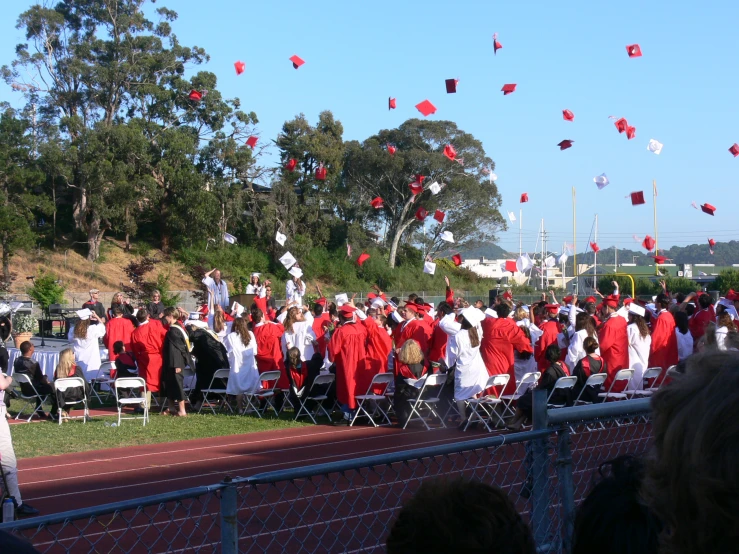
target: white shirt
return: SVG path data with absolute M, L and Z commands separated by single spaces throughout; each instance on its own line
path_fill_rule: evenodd
M 87 380 L 97 377 L 97 372 L 101 365 L 100 349 L 98 339 L 105 335 L 105 326 L 101 323 L 89 325 L 86 339 L 80 339 L 74 337 L 75 326 L 71 327 L 68 334 L 68 338 L 72 345 L 74 352 L 77 365 L 84 371 Z
M 728 328 L 724 326 L 717 328 L 715 333 L 717 346 L 719 350 L 727 350 L 726 342 L 728 335 Z M 678 343 L 678 350 L 680 345 Z M 677 328 L 676 331 L 677 334 Z M 678 338 L 679 341 L 679 335 Z
M 318 340 L 312 328 L 314 318 L 310 312 L 304 313 L 304 321 L 294 322 L 292 326 L 292 334 L 286 330 L 281 339 L 283 354 L 287 359 L 287 352 L 290 348 L 295 347 L 299 349 L 302 361 L 308 361 L 313 357 L 314 351 L 313 343 Z
M 643 373 L 648 367 L 649 354 L 652 340 L 649 334 L 645 337 L 641 336 L 639 329 L 636 323 L 632 323 L 627 326 L 627 330 L 629 349 L 629 367 L 634 370 L 634 374 L 627 388 L 631 390 L 641 390 L 643 387 Z
M 226 313 L 230 313 L 229 295 L 227 283 L 222 279 L 218 284 L 212 277 L 205 277 L 201 282 L 207 286 L 209 292 L 208 299 L 208 304 L 209 314 L 212 315 L 214 310 L 214 305 L 217 304 L 221 306 Z
M 686 334 L 681 333 L 676 327 L 675 332 L 677 340 L 678 352 L 678 358 L 680 362 L 693 354 L 694 341 L 692 335 L 689 330 Z M 718 341 L 718 332 L 717 334 L 717 343 Z
M 248 284 L 246 288 L 246 294 L 252 294 L 256 295 L 260 298 L 266 297 L 266 291 L 264 285 L 256 285 Z
M 254 392 L 260 388 L 260 384 L 259 373 L 256 364 L 255 357 L 257 353 L 257 343 L 253 333 L 249 331 L 250 340 L 248 345 L 243 345 L 241 338 L 237 333 L 229 333 L 224 342 L 227 352 L 229 363 L 229 379 L 227 385 L 227 394 L 234 395 L 242 394 L 246 392 Z
M 305 294 L 305 284 L 301 282 L 301 286 L 298 286 L 292 279 L 287 282 L 286 287 L 286 299 L 287 303 L 294 301 L 299 306 L 303 306 L 303 301 L 302 299 Z

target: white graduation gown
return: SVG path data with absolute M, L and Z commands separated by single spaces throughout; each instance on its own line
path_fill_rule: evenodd
M 586 354 L 583 345 L 585 339 L 589 336 L 586 329 L 582 329 L 574 333 L 567 351 L 565 362 L 571 374 L 577 364 Z M 600 355 L 600 350 L 596 348 L 596 354 Z
M 235 395 L 257 391 L 260 387 L 259 372 L 257 368 L 255 357 L 257 353 L 257 344 L 253 333 L 249 331 L 250 339 L 249 344 L 244 346 L 240 336 L 236 333 L 229 333 L 226 338 L 224 343 L 226 347 L 229 364 L 229 379 L 227 385 L 227 393 L 231 395 Z
M 75 327 L 70 328 L 68 338 L 74 350 L 76 363 L 84 372 L 87 380 L 97 377 L 97 372 L 101 365 L 100 348 L 98 340 L 105 335 L 105 326 L 101 323 L 89 325 L 86 339 L 75 338 L 74 333 Z
M 456 363 L 454 400 L 468 400 L 483 391 L 488 379 L 488 373 L 480 352 L 479 346 L 473 348 L 470 343 L 470 338 L 467 330 L 460 330 L 455 335 L 450 335 L 447 346 L 447 358 L 452 367 Z
M 641 390 L 643 387 L 643 373 L 648 367 L 648 362 L 651 343 L 651 336 L 641 337 L 638 327 L 635 323 L 627 325 L 627 329 L 629 348 L 629 364 L 631 369 L 634 369 L 634 374 L 628 386 L 629 390 Z
M 292 329 L 292 333 L 285 331 L 281 339 L 283 354 L 287 359 L 287 352 L 289 348 L 296 347 L 300 350 L 302 361 L 308 361 L 313 357 L 314 351 L 313 343 L 318 340 L 312 328 L 314 319 L 310 311 L 304 314 L 305 320 L 293 323 Z

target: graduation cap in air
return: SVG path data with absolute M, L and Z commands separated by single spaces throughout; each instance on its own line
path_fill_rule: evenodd
M 449 144 L 444 147 L 443 153 L 449 160 L 454 161 L 456 157 L 457 154 L 455 148 L 450 144 Z
M 614 124 L 616 127 L 619 133 L 621 133 L 625 132 L 629 125 L 628 124 L 627 120 L 625 118 L 621 118 L 617 120 L 616 120 Z
M 640 205 L 645 204 L 644 192 L 643 191 L 640 191 L 636 192 L 631 192 L 630 197 L 632 205 Z
M 560 142 L 558 145 L 559 146 L 561 151 L 565 150 L 566 149 L 571 148 L 574 141 L 572 140 L 567 139 Z
M 654 255 L 656 256 L 652 256 L 652 257 L 657 265 L 661 265 L 665 263 L 668 259 L 667 257 L 659 255 Z
M 456 93 L 457 85 L 459 81 L 458 79 L 446 79 L 445 82 L 446 92 L 450 94 L 452 93 Z
M 284 246 L 285 242 L 286 242 L 287 236 L 277 231 L 276 234 L 275 238 L 276 242 L 282 246 Z
M 195 90 L 191 90 L 191 91 L 188 96 L 190 100 L 197 102 L 203 99 L 203 94 L 199 91 Z
M 501 91 L 506 95 L 513 93 L 516 89 L 517 84 L 506 84 L 502 87 Z
M 497 33 L 494 33 L 493 37 L 494 47 L 494 55 L 497 55 L 497 51 L 502 48 L 503 48 L 502 44 L 497 40 Z
M 649 151 L 657 155 L 658 155 L 662 152 L 663 144 L 658 141 L 654 139 L 650 139 L 647 148 Z
M 291 158 L 287 163 L 285 167 L 288 171 L 292 172 L 296 169 L 297 165 L 297 160 L 293 158 Z
M 279 260 L 288 271 L 291 267 L 297 263 L 297 261 L 294 257 L 290 252 L 286 252 Z
M 454 243 L 454 240 L 452 232 L 448 231 L 443 231 L 440 235 L 440 239 L 444 241 Z
M 415 106 L 418 110 L 420 112 L 426 117 L 433 114 L 437 111 L 436 107 L 428 100 L 424 100 Z
M 442 223 L 444 222 L 445 216 L 445 212 L 438 210 L 436 210 L 433 217 L 437 222 Z
M 605 173 L 601 174 L 601 175 L 597 176 L 593 179 L 597 186 L 599 190 L 601 190 L 607 186 L 610 182 Z
M 388 110 L 395 109 L 397 108 L 396 98 L 389 97 L 388 100 Z
M 297 55 L 293 55 L 293 56 L 289 58 L 293 65 L 293 66 L 296 70 L 300 67 L 306 62 L 298 56 Z
M 391 156 L 395 154 L 397 150 L 397 147 L 393 145 L 389 144 L 387 144 L 387 149 L 389 153 Z
M 246 145 L 253 149 L 256 145 L 258 141 L 258 137 L 254 136 L 250 136 L 246 141 Z
M 626 49 L 629 57 L 631 58 L 640 57 L 642 56 L 642 52 L 639 44 L 634 44 L 626 46 Z
M 505 265 L 505 271 L 509 272 L 514 273 L 518 270 L 517 267 L 517 262 L 514 260 L 506 260 Z
M 735 157 L 739 156 L 739 144 L 735 143 L 729 148 L 729 152 Z
M 380 209 L 384 207 L 384 203 L 382 198 L 380 197 L 375 197 L 370 203 L 372 207 L 376 209 Z
M 423 191 L 423 185 L 417 182 L 413 182 L 409 184 L 412 194 L 417 195 L 422 193 Z
M 600 249 L 596 242 L 591 242 L 590 245 L 590 246 L 594 253 L 597 253 Z
M 700 208 L 703 212 L 709 215 L 714 216 L 717 208 L 710 204 L 706 203 L 702 205 L 701 204 Z
M 634 138 L 635 137 L 636 129 L 634 126 L 628 126 L 626 129 L 626 135 L 628 140 L 630 140 Z
M 456 254 L 452 256 L 452 260 L 456 267 L 460 266 L 462 262 L 462 258 L 460 254 Z
M 420 221 L 424 221 L 425 219 L 428 215 L 428 211 L 423 208 L 424 207 L 419 207 L 415 213 L 415 218 Z
M 574 121 L 575 115 L 574 117 L 574 113 L 570 110 L 568 109 L 564 109 L 566 110 L 563 110 L 563 119 L 566 121 Z
M 441 190 L 441 186 L 438 182 L 434 181 L 429 187 L 429 189 L 433 195 L 437 195 Z
M 651 236 L 647 235 L 644 239 L 642 243 L 642 246 L 648 251 L 652 251 L 656 245 L 656 241 Z
M 520 197 L 520 203 L 525 203 L 529 201 L 529 198 L 527 193 L 522 193 Z
M 316 179 L 319 180 L 323 181 L 325 180 L 327 175 L 327 171 L 323 164 L 320 164 L 318 168 L 316 169 L 315 174 Z
M 425 261 L 424 263 L 424 267 L 423 272 L 427 274 L 433 275 L 435 274 L 436 266 L 437 264 L 431 261 Z
M 370 258 L 370 255 L 364 252 L 358 257 L 357 262 L 357 263 L 361 268 L 365 262 Z
M 716 242 L 714 239 L 710 238 L 708 240 L 709 247 L 709 251 L 712 256 L 714 253 L 714 249 Z
M 243 61 L 238 61 L 234 63 L 235 70 L 237 74 L 237 75 L 241 75 L 245 70 L 246 65 Z

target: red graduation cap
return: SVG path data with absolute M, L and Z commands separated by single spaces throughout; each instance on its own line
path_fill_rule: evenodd
M 291 172 L 295 170 L 297 166 L 297 160 L 293 158 L 291 158 L 287 163 L 285 167 L 287 170 Z
M 667 257 L 659 255 L 654 255 L 656 256 L 652 256 L 652 257 L 657 265 L 661 265 L 665 263 L 668 259 Z
M 642 57 L 642 53 L 639 44 L 634 44 L 626 46 L 626 47 L 628 55 L 630 58 L 638 57 Z
M 569 140 L 564 140 L 557 144 L 559 146 L 561 151 L 567 149 L 571 147 L 574 141 L 567 139 Z
M 316 179 L 319 180 L 323 181 L 325 180 L 327 175 L 327 171 L 323 164 L 320 164 L 318 168 L 316 169 L 315 174 Z
M 630 195 L 632 205 L 640 205 L 645 204 L 644 192 L 642 191 L 638 191 L 640 192 L 632 192 Z
M 412 194 L 417 195 L 422 193 L 423 191 L 423 186 L 417 182 L 414 182 L 409 184 Z
M 449 160 L 454 161 L 456 157 L 456 151 L 454 147 L 450 144 L 449 144 L 444 147 L 443 155 L 444 154 Z
M 511 292 L 509 291 L 505 291 L 502 296 L 503 296 L 504 299 L 508 300 L 512 300 L 513 297 Z
M 644 240 L 643 239 L 642 246 L 648 251 L 652 251 L 656 245 L 656 241 L 651 236 L 647 235 Z
M 246 65 L 243 61 L 238 61 L 234 63 L 234 65 L 237 75 L 241 75 L 245 70 Z
M 573 296 L 569 295 L 571 296 L 566 296 L 562 299 L 563 301 L 566 305 L 571 304 L 573 300 Z
M 614 123 L 620 133 L 622 133 L 626 131 L 628 126 L 628 121 L 624 118 L 620 118 Z
M 630 140 L 634 138 L 635 137 L 636 129 L 634 126 L 628 126 L 626 129 L 626 135 L 628 140 Z
M 438 210 L 436 210 L 434 214 L 433 218 L 440 223 L 443 223 L 445 218 L 445 212 Z
M 462 262 L 462 258 L 460 254 L 456 254 L 452 256 L 452 260 L 456 267 L 460 266 Z
M 419 207 L 415 213 L 415 218 L 420 221 L 422 221 L 428 216 L 428 212 L 423 207 Z
M 415 106 L 426 118 L 429 114 L 434 114 L 437 110 L 435 106 L 428 100 L 425 100 Z
M 597 253 L 600 249 L 596 242 L 591 242 L 590 245 L 590 246 L 594 253 Z
M 388 100 L 388 110 L 392 109 L 396 109 L 397 106 L 396 102 L 396 98 L 389 97 Z
M 713 248 L 714 249 L 716 242 L 714 239 L 710 238 L 708 240 L 710 254 L 713 254 L 714 252 Z
M 391 156 L 395 154 L 397 150 L 396 146 L 389 144 L 387 144 L 387 149 Z
M 293 55 L 293 56 L 289 58 L 293 65 L 293 66 L 296 70 L 305 63 L 303 59 L 296 55 Z
M 415 176 L 415 180 L 414 182 L 418 184 L 422 184 L 426 177 L 424 175 L 420 174 L 416 174 Z
M 571 110 L 567 109 L 566 109 L 564 110 L 563 111 L 563 116 L 564 120 L 569 121 L 574 121 L 574 117 L 575 118 L 574 114 Z
M 615 308 L 619 307 L 618 306 L 619 300 L 619 296 L 615 295 L 607 295 L 603 300 L 603 304 L 610 307 Z
M 733 154 L 734 158 L 735 157 L 739 156 L 739 144 L 735 143 L 729 148 L 729 152 Z
M 364 252 L 358 257 L 357 262 L 360 267 L 370 258 L 370 255 Z
M 316 300 L 315 303 L 324 307 L 327 305 L 327 300 L 325 297 L 321 297 Z
M 254 136 L 250 136 L 247 140 L 246 143 L 249 147 L 253 149 L 256 145 L 258 141 L 258 137 Z
M 356 311 L 356 307 L 346 303 L 337 309 L 341 314 L 346 317 L 352 317 Z M 366 258 L 369 258 L 368 254 Z M 361 262 L 360 265 L 361 267 Z
M 493 37 L 494 45 L 494 54 L 497 55 L 497 50 L 503 48 L 502 44 L 497 40 L 497 33 L 494 33 Z
M 514 273 L 517 271 L 517 267 L 516 262 L 515 260 L 507 260 L 505 263 L 505 271 L 509 272 Z
M 190 100 L 198 102 L 198 101 L 202 100 L 203 94 L 200 92 L 196 90 L 191 90 L 191 91 L 188 96 Z
M 523 193 L 520 197 L 520 203 L 524 203 L 528 202 L 529 198 L 527 193 Z
M 703 212 L 713 216 L 716 209 L 713 205 L 706 203 L 700 206 L 700 207 Z
M 446 92 L 449 93 L 456 93 L 456 88 L 459 81 L 458 79 L 446 79 L 445 82 Z
M 590 296 L 585 299 L 585 303 L 591 303 L 595 304 L 596 303 L 596 299 L 594 296 Z
M 558 313 L 560 309 L 560 305 L 558 304 L 548 304 L 544 306 L 546 307 L 545 308 L 549 314 L 554 315 Z
M 380 197 L 375 197 L 370 203 L 372 207 L 376 209 L 380 209 L 384 207 L 384 202 L 382 198 Z
M 502 87 L 501 91 L 506 95 L 513 93 L 516 89 L 517 84 L 506 84 Z

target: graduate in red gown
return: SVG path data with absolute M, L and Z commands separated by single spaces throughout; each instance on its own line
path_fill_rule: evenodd
M 122 341 L 124 345 L 124 352 L 131 352 L 131 337 L 134 330 L 134 325 L 130 319 L 124 317 L 122 306 L 117 306 L 112 309 L 112 317 L 106 324 L 106 333 L 102 340 L 109 352 L 109 358 L 111 362 L 115 362 L 117 355 L 114 351 L 113 345 L 118 341 Z
M 352 304 L 344 304 L 339 309 L 340 324 L 331 336 L 328 347 L 329 359 L 336 365 L 336 388 L 337 400 L 341 404 L 345 419 L 350 419 L 350 411 L 357 409 L 355 394 L 365 394 L 372 378 L 366 364 L 367 344 L 367 330 L 363 324 L 357 322 L 356 309 Z
M 256 361 L 258 370 L 260 374 L 268 371 L 281 370 L 281 376 L 277 384 L 278 388 L 285 389 L 289 389 L 289 381 L 284 363 L 281 345 L 281 338 L 285 331 L 282 324 L 266 321 L 264 314 L 260 308 L 254 308 L 251 314 L 253 325 L 252 331 L 255 337 L 257 345 L 257 350 Z
M 395 375 L 413 379 L 417 378 L 404 363 L 400 362 L 397 355 L 405 342 L 410 339 L 414 340 L 418 343 L 422 353 L 426 356 L 429 350 L 426 326 L 419 319 L 419 310 L 417 306 L 414 302 L 408 302 L 403 308 L 398 310 L 399 314 L 405 319 L 394 331 L 396 335 L 395 340 Z
M 656 322 L 653 318 L 652 325 L 651 342 L 648 367 L 661 367 L 663 371 L 660 373 L 659 380 L 664 379 L 664 374 L 669 367 L 678 363 L 678 351 L 677 338 L 675 332 L 676 324 L 673 316 L 667 309 L 670 303 L 670 299 L 668 295 L 664 293 L 660 293 L 655 301 L 655 305 L 659 310 L 656 317 Z
M 557 344 L 558 336 L 562 330 L 557 318 L 558 313 L 560 308 L 559 304 L 547 304 L 545 307 L 547 321 L 544 321 L 538 326 L 543 333 L 536 344 L 535 354 L 538 370 L 543 373 L 550 365 L 546 358 L 546 351 L 550 344 Z
M 533 351 L 530 340 L 524 333 L 514 320 L 508 317 L 511 311 L 509 304 L 501 301 L 495 308 L 498 318 L 493 317 L 486 311 L 486 317 L 481 323 L 483 334 L 481 341 L 480 352 L 490 376 L 507 373 L 511 376 L 508 383 L 502 394 L 514 394 L 516 387 L 516 380 L 514 366 L 514 350 L 520 353 Z
M 619 302 L 619 297 L 615 295 L 609 295 L 603 299 L 602 316 L 603 322 L 598 331 L 598 339 L 601 356 L 607 365 L 608 377 L 604 384 L 604 390 L 608 390 L 618 370 L 629 368 L 628 336 L 628 323 L 626 319 L 616 314 Z M 625 388 L 627 381 L 623 386 L 618 385 L 612 392 L 619 392 Z
M 136 360 L 139 370 L 139 374 L 146 382 L 147 393 L 159 392 L 160 388 L 163 359 L 162 357 L 164 341 L 167 331 L 158 320 L 149 319 L 148 311 L 144 309 L 139 309 L 136 316 L 139 325 L 131 334 L 131 348 Z
M 315 334 L 318 345 L 318 350 L 323 358 L 325 357 L 328 344 L 327 332 L 333 325 L 330 315 L 326 311 L 326 298 L 320 297 L 313 306 L 313 318 L 312 328 Z
M 445 301 L 438 304 L 436 312 L 436 317 L 432 329 L 431 339 L 429 343 L 429 347 L 428 362 L 439 362 L 445 359 L 446 355 L 446 349 L 449 335 L 438 325 L 441 319 L 453 311 L 452 305 Z
M 711 296 L 705 293 L 691 293 L 685 300 L 685 304 L 689 303 L 697 294 L 697 310 L 690 319 L 689 324 L 689 329 L 693 338 L 696 349 L 699 339 L 705 335 L 705 331 L 708 324 L 716 321 L 716 315 Z
M 361 321 L 367 330 L 367 343 L 366 360 L 368 370 L 372 377 L 377 374 L 387 372 L 389 356 L 392 350 L 392 337 L 387 333 L 386 323 L 386 319 L 384 315 L 376 313 Z M 366 393 L 366 390 L 360 394 Z

